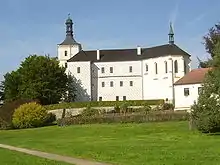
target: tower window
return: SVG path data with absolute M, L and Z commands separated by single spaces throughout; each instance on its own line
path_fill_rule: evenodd
M 146 63 L 145 68 L 146 72 L 148 72 L 148 65 Z
M 176 59 L 174 62 L 174 72 L 177 73 L 178 73 L 178 63 Z
M 101 69 L 101 73 L 105 73 L 105 68 L 103 66 Z
M 130 86 L 133 86 L 133 81 L 130 81 Z
M 159 74 L 158 73 L 157 63 L 155 61 L 155 74 Z
M 165 65 L 165 73 L 169 72 L 168 71 L 167 64 L 166 60 L 164 63 Z
M 123 84 L 123 81 L 120 81 L 120 85 L 122 88 Z
M 123 100 L 125 101 L 126 100 L 126 96 L 123 96 Z
M 105 87 L 105 82 L 102 82 L 102 87 Z
M 113 73 L 113 67 L 110 67 L 110 73 Z
M 184 71 L 185 75 L 187 71 L 187 67 L 185 59 L 184 61 Z
M 67 56 L 67 51 L 64 52 L 65 56 Z
M 129 66 L 129 71 L 131 74 L 132 70 L 132 66 Z
M 77 73 L 80 73 L 80 67 L 77 67 Z
M 113 81 L 110 82 L 110 87 L 113 87 Z

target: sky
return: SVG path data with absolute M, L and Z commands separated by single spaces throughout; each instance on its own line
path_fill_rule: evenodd
M 207 30 L 219 22 L 219 16 L 220 0 L 201 0 L 197 1 L 187 0 L 110 0 L 39 0 L 1 0 L 0 11 L 0 80 L 2 80 L 4 74 L 13 70 L 17 69 L 22 61 L 31 54 L 36 54 L 40 55 L 49 54 L 52 56 L 57 56 L 57 44 L 61 43 L 65 37 L 65 21 L 69 13 L 74 23 L 74 36 L 77 42 L 81 43 L 84 50 L 95 49 L 134 48 L 138 45 L 142 47 L 149 47 L 168 43 L 169 21 L 173 23 L 175 35 L 175 44 L 192 55 L 192 68 L 196 68 L 198 64 L 197 57 L 205 59 L 209 56 L 204 49 L 203 40 L 203 36 L 209 32 Z

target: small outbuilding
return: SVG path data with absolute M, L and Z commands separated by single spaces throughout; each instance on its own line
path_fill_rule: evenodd
M 189 72 L 183 77 L 174 83 L 175 102 L 175 110 L 189 110 L 190 108 L 194 103 L 195 100 L 197 102 L 199 94 L 202 88 L 202 84 L 204 80 L 206 73 L 211 69 L 209 68 L 197 68 L 199 69 L 194 69 Z

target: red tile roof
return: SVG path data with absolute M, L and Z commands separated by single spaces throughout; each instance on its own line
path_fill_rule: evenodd
M 183 77 L 174 83 L 174 85 L 178 85 L 193 84 L 197 84 L 202 83 L 205 77 L 205 74 L 212 68 L 197 68 L 199 69 L 194 69 L 189 72 Z

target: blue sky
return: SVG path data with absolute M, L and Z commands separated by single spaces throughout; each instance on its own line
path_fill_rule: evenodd
M 30 54 L 36 53 L 41 55 L 48 53 L 52 56 L 56 56 L 56 45 L 64 39 L 65 35 L 65 28 L 64 23 L 69 12 L 74 22 L 75 36 L 76 40 L 82 44 L 84 49 L 125 48 L 133 48 L 139 45 L 143 47 L 148 47 L 167 43 L 168 39 L 169 21 L 173 21 L 175 34 L 175 43 L 192 55 L 192 66 L 194 69 L 197 65 L 196 55 L 204 59 L 208 57 L 202 44 L 202 37 L 207 33 L 209 28 L 219 21 L 219 13 L 220 1 L 216 0 L 201 0 L 197 1 L 187 0 L 114 0 L 107 1 L 103 0 L 40 0 L 36 1 L 32 0 L 1 0 L 0 11 L 0 81 L 2 79 L 2 75 L 17 68 L 22 60 Z

